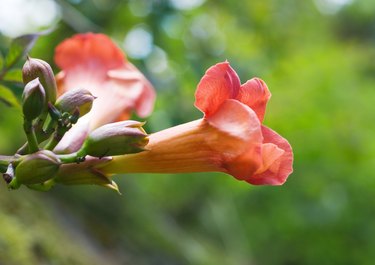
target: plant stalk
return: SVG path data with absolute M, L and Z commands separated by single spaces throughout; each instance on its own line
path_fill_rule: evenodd
M 32 121 L 31 121 L 24 119 L 24 130 L 27 138 L 28 144 L 29 153 L 33 153 L 39 151 L 38 142 L 36 136 L 35 131 L 32 125 Z

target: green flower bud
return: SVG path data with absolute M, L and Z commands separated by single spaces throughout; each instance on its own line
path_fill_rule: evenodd
M 89 112 L 91 109 L 93 101 L 95 98 L 88 90 L 84 89 L 73 89 L 68 91 L 58 98 L 55 105 L 61 112 L 67 112 L 72 113 L 78 108 L 80 115 L 81 116 L 82 116 Z
M 26 62 L 23 67 L 22 71 L 23 75 L 23 80 L 24 84 L 26 84 L 35 78 L 39 77 L 40 82 L 45 89 L 46 97 L 46 102 L 54 103 L 56 100 L 57 91 L 57 87 L 53 72 L 49 64 L 42 60 L 28 57 Z
M 39 77 L 26 84 L 26 85 L 23 92 L 22 99 L 22 103 L 23 113 L 25 118 L 30 121 L 38 117 L 42 112 L 45 106 L 45 92 L 44 88 L 39 81 Z
M 15 175 L 18 182 L 22 184 L 33 184 L 42 183 L 54 177 L 54 175 L 58 172 L 61 162 L 57 156 L 52 152 L 47 150 L 43 150 L 32 154 L 25 156 L 21 162 L 17 166 L 15 171 Z
M 108 124 L 98 128 L 91 132 L 78 153 L 97 157 L 112 156 L 125 154 L 136 153 L 143 151 L 145 146 L 149 141 L 146 133 L 141 126 L 145 123 L 128 120 L 129 121 L 124 121 Z

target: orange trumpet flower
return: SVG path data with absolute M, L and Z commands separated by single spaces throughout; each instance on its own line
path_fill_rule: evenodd
M 204 113 L 204 118 L 167 129 L 150 135 L 146 151 L 140 153 L 114 156 L 112 160 L 98 169 L 106 174 L 127 173 L 141 172 L 146 173 L 223 172 L 255 185 L 282 185 L 292 172 L 293 154 L 288 141 L 272 130 L 262 125 L 267 103 L 271 95 L 265 83 L 258 78 L 254 78 L 241 85 L 239 78 L 228 62 L 223 62 L 210 67 L 198 85 L 195 96 L 196 97 L 195 106 Z

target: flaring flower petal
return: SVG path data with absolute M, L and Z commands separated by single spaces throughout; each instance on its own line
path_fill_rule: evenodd
M 117 70 L 113 70 L 108 72 L 108 76 L 120 83 L 125 82 L 125 83 L 136 82 L 140 83 L 141 87 L 139 91 L 140 92 L 137 96 L 136 100 L 134 102 L 134 107 L 139 117 L 144 117 L 148 115 L 152 112 L 154 103 L 156 96 L 155 90 L 149 81 L 137 70 L 135 66 L 128 62 L 125 67 Z M 140 79 L 144 82 L 139 82 Z
M 244 84 L 240 88 L 239 94 L 237 95 L 237 99 L 241 102 L 247 105 L 255 111 L 260 121 L 263 121 L 265 113 L 267 103 L 271 96 L 271 94 L 267 86 L 264 81 L 258 78 L 253 78 Z
M 266 151 L 263 155 L 263 160 L 265 161 L 269 160 L 271 162 L 264 172 L 259 173 L 246 180 L 250 183 L 256 185 L 281 185 L 285 182 L 287 178 L 293 171 L 292 165 L 293 163 L 293 154 L 292 149 L 290 145 L 287 140 L 272 130 L 262 125 L 262 132 L 264 139 L 264 144 L 268 146 L 266 146 Z M 278 147 L 271 150 L 269 143 Z M 282 150 L 283 152 L 279 152 Z
M 228 136 L 234 137 L 239 145 L 233 145 L 235 142 L 223 140 L 223 141 L 211 146 L 213 148 L 219 147 L 217 148 L 227 154 L 229 159 L 235 158 L 231 155 L 233 154 L 236 156 L 248 148 L 248 144 L 252 145 L 255 143 L 261 144 L 263 139 L 260 128 L 260 123 L 255 113 L 247 106 L 233 99 L 230 99 L 223 102 L 218 110 L 213 115 L 206 119 L 209 124 Z
M 211 126 L 218 128 L 220 132 L 224 132 L 228 135 L 235 137 L 235 141 L 229 141 L 231 137 L 224 138 L 218 143 L 215 145 L 220 147 L 220 150 L 225 158 L 224 165 L 226 172 L 239 179 L 244 179 L 254 174 L 262 163 L 261 157 L 260 155 L 263 138 L 260 127 L 260 123 L 255 113 L 252 109 L 236 100 L 231 99 L 225 101 L 215 113 L 210 117 L 207 120 Z
M 97 68 L 104 69 L 104 70 L 113 69 L 120 67 L 125 63 L 126 59 L 124 55 L 121 51 L 106 35 L 102 34 L 87 33 L 85 34 L 78 34 L 64 41 L 58 45 L 55 51 L 55 61 L 59 68 L 66 71 L 76 68 L 76 67 L 93 70 L 98 73 Z
M 236 98 L 240 88 L 240 81 L 237 73 L 233 70 L 228 62 L 223 62 L 215 65 L 209 68 L 199 83 L 195 95 L 195 106 L 205 114 L 205 117 L 208 117 L 217 111 L 221 104 L 227 99 L 231 99 Z

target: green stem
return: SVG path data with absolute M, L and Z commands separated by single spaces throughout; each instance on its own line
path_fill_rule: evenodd
M 72 163 L 79 163 L 84 161 L 85 159 L 85 155 L 83 155 L 79 152 L 75 152 L 75 153 L 68 154 L 58 155 L 58 157 L 61 161 L 61 162 L 65 164 Z
M 35 123 L 34 129 L 38 143 L 40 143 L 48 139 L 49 136 L 53 133 L 56 122 L 55 120 L 49 120 L 45 129 L 46 130 L 42 130 L 40 119 Z M 29 146 L 28 148 L 28 143 L 27 141 L 24 145 L 17 150 L 17 154 L 23 155 L 27 153 Z
M 37 135 L 38 134 L 41 132 L 42 132 L 43 126 L 46 119 L 48 115 L 48 112 L 45 112 L 41 114 L 37 120 L 34 125 L 34 129 Z
M 53 133 L 55 125 L 56 125 L 56 121 L 52 119 L 50 120 L 49 121 L 45 129 L 44 128 L 43 134 L 46 138 L 52 133 Z M 44 140 L 46 140 L 45 138 Z
M 58 135 L 57 137 L 56 132 L 49 141 L 44 147 L 44 149 L 48 150 L 52 150 L 56 147 L 59 142 L 60 141 Z
M 21 146 L 17 151 L 16 154 L 21 155 L 25 155 L 27 153 L 28 147 L 28 142 L 27 142 Z
M 39 151 L 38 142 L 36 136 L 35 131 L 32 125 L 32 122 L 28 120 L 24 119 L 24 129 L 27 139 L 28 143 L 29 153 L 33 153 Z
M 6 172 L 7 169 L 9 164 L 17 159 L 16 157 L 12 156 L 8 156 L 0 155 L 0 173 L 2 173 Z
M 69 129 L 68 127 L 62 126 L 59 124 L 56 129 L 56 130 L 52 136 L 50 140 L 46 145 L 44 148 L 45 149 L 49 150 L 53 150 L 57 145 L 63 137 L 65 134 Z

